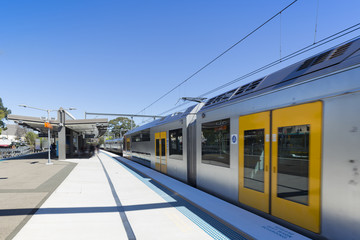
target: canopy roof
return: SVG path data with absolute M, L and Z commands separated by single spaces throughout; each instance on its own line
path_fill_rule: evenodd
M 105 134 L 108 124 L 108 120 L 104 118 L 105 119 L 65 119 L 65 127 L 70 129 L 80 134 L 84 134 L 95 135 L 95 137 L 99 137 Z M 38 117 L 24 116 L 16 115 L 10 114 L 12 115 L 8 115 L 8 120 L 13 120 L 18 124 L 32 129 L 41 133 L 47 133 L 48 129 L 44 126 L 45 119 Z M 51 125 L 54 126 L 52 130 L 57 132 L 62 125 L 59 120 L 50 120 Z

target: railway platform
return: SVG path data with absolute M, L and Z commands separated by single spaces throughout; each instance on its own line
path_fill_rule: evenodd
M 8 239 L 24 240 L 31 239 L 154 239 L 289 239 L 309 239 L 297 233 L 242 209 L 144 166 L 107 152 L 103 151 L 90 158 L 76 159 L 69 159 L 65 161 L 58 161 L 52 166 L 48 166 L 42 171 L 47 171 L 58 164 L 73 164 L 74 168 L 56 189 L 37 209 L 30 219 Z M 11 218 L 22 214 L 26 215 L 23 208 L 12 209 Z

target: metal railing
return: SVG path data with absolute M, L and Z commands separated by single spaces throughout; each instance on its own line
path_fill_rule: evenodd
M 9 158 L 25 155 L 32 153 L 32 150 L 27 146 L 21 146 L 13 149 L 9 148 L 0 148 L 0 159 Z

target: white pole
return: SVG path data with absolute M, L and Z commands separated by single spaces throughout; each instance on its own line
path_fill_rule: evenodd
M 51 161 L 51 157 L 50 154 L 51 156 L 50 142 L 51 144 L 50 139 L 50 128 L 48 128 L 48 161 L 46 165 L 52 165 L 53 163 Z M 48 118 L 47 119 L 50 124 L 50 110 L 47 110 L 48 116 Z

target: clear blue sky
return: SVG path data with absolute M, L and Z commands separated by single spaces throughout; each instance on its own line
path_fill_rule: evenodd
M 32 0 L 0 0 L 0 66 L 1 96 L 5 106 L 11 109 L 13 114 L 35 116 L 46 115 L 38 111 L 17 107 L 20 103 L 42 108 L 57 109 L 61 107 L 75 107 L 79 110 L 71 112 L 78 118 L 83 118 L 85 112 L 137 113 L 167 91 L 185 79 L 291 2 L 292 0 L 271 1 L 265 0 L 244 1 L 234 0 L 184 0 L 178 1 L 160 0 Z M 175 106 L 179 98 L 185 96 L 197 96 L 279 58 L 280 54 L 280 42 L 282 57 L 314 42 L 314 33 L 318 0 L 300 0 L 281 15 L 281 21 L 278 17 L 164 99 L 142 113 L 147 114 L 159 114 Z M 321 39 L 360 22 L 360 0 L 319 0 L 316 40 Z M 244 81 L 250 81 L 354 37 L 360 34 L 360 30 L 340 39 Z M 231 86 L 209 96 L 210 97 L 243 84 L 243 82 Z

